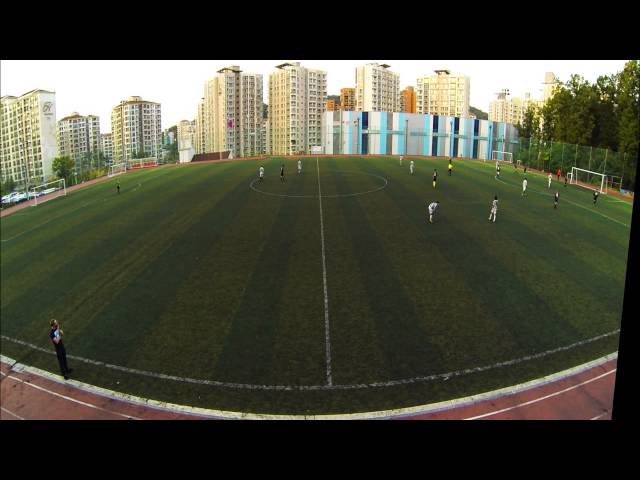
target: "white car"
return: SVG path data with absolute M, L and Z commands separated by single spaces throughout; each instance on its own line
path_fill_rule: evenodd
M 16 202 L 17 202 L 16 198 L 19 194 L 19 192 L 13 192 L 9 194 L 2 197 L 2 204 L 10 204 Z
M 17 192 L 17 194 L 13 197 L 12 202 L 14 203 L 18 203 L 28 199 L 28 194 L 25 192 Z

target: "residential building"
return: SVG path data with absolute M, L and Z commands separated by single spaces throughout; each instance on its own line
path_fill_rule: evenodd
M 286 155 L 302 153 L 308 153 L 312 147 L 321 146 L 321 116 L 324 110 L 327 97 L 327 75 L 325 71 L 302 67 L 299 62 L 281 64 L 276 67 L 277 71 L 269 75 L 269 143 L 270 153 L 276 155 Z
M 375 111 L 398 112 L 400 107 L 399 82 L 399 75 L 389 70 L 390 65 L 384 64 L 370 63 L 356 68 L 356 111 Z
M 400 92 L 400 111 L 410 113 L 416 113 L 416 93 L 413 86 L 408 86 Z
M 131 96 L 126 101 L 122 101 L 112 109 L 111 118 L 111 126 L 113 146 L 113 157 L 115 163 L 120 163 L 142 155 L 146 157 L 154 157 L 160 161 L 162 153 L 161 107 L 160 103 L 147 101 L 138 96 Z
M 518 97 L 508 98 L 508 90 L 502 90 L 498 95 L 497 99 L 490 103 L 488 115 L 488 119 L 492 121 L 504 122 L 512 124 L 518 124 L 523 122 L 524 115 L 529 107 L 540 108 L 543 106 L 544 102 L 540 100 L 531 99 L 530 93 L 525 93 L 524 100 Z
M 542 100 L 543 104 L 545 103 L 553 96 L 554 90 L 558 85 L 559 87 L 560 82 L 555 75 L 551 72 L 545 72 L 545 79 L 543 91 L 543 96 Z
M 354 88 L 341 88 L 340 100 L 341 110 L 346 111 L 355 111 L 356 107 L 356 97 L 355 93 L 356 89 Z
M 56 103 L 55 92 L 38 89 L 27 92 L 20 97 L 8 96 L 0 97 L 0 175 L 3 182 L 11 179 L 17 183 L 39 184 L 46 180 L 53 175 L 52 165 L 57 153 L 56 122 Z
M 334 99 L 330 99 L 326 101 L 326 111 L 337 111 L 341 109 L 340 106 L 339 102 L 338 104 Z
M 195 143 L 194 147 L 197 154 L 206 153 L 206 143 L 205 139 L 206 135 L 205 116 L 205 110 L 204 97 L 198 104 L 197 115 L 195 121 L 195 137 L 194 139 Z
M 184 148 L 195 147 L 196 121 L 185 120 L 181 120 L 177 125 L 177 136 L 178 148 L 179 150 Z
M 100 126 L 99 117 L 92 115 L 82 116 L 77 112 L 73 112 L 68 116 L 63 118 L 57 122 L 57 135 L 58 155 L 70 157 L 74 159 L 77 166 L 86 162 L 88 168 L 92 163 L 99 160 L 98 153 L 101 149 Z
M 416 99 L 416 113 L 423 114 L 444 115 L 462 117 L 468 117 L 469 113 L 470 85 L 470 81 L 469 77 L 461 75 L 451 75 L 450 70 L 436 70 L 434 76 L 425 76 L 417 78 Z
M 233 157 L 258 155 L 263 150 L 260 133 L 262 122 L 263 96 L 263 76 L 259 74 L 245 73 L 241 71 L 239 66 L 230 66 L 219 70 L 217 76 L 206 82 L 205 86 L 204 107 L 204 124 L 205 146 L 206 152 L 231 151 Z
M 103 153 L 108 164 L 112 164 L 113 154 L 113 146 L 112 133 L 106 134 L 100 134 L 101 140 L 101 149 Z

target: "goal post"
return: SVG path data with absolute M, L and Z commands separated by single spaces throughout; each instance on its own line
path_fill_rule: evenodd
M 108 177 L 113 177 L 113 176 L 121 174 L 126 173 L 127 167 L 126 163 L 121 163 L 114 165 L 110 165 L 108 173 Z
M 505 151 L 494 151 L 496 150 L 492 151 L 491 160 L 494 161 L 500 161 L 509 163 L 513 163 L 513 155 L 511 152 Z
M 127 160 L 127 169 L 131 170 L 132 169 L 137 169 L 151 167 L 158 167 L 158 162 L 157 158 L 153 157 L 146 157 L 148 158 L 131 159 Z
M 571 174 L 569 175 L 570 183 L 585 188 L 597 191 L 602 194 L 607 194 L 607 183 L 605 174 L 575 167 L 572 167 Z
M 28 199 L 33 199 L 32 207 L 37 205 L 61 196 L 67 196 L 65 178 L 45 183 L 31 188 L 28 193 Z

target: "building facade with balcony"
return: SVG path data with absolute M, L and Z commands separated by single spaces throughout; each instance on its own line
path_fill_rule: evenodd
M 93 162 L 99 162 L 98 154 L 101 149 L 100 124 L 99 117 L 93 115 L 81 116 L 78 112 L 74 112 L 68 116 L 63 118 L 57 122 L 57 135 L 58 155 L 70 157 L 74 159 L 77 165 L 81 162 L 85 162 L 89 159 L 89 166 Z
M 340 109 L 344 111 L 356 111 L 356 94 L 355 96 L 356 88 L 342 88 L 340 92 L 340 105 L 341 105 Z
M 268 126 L 269 144 L 269 153 L 275 155 L 287 155 L 303 153 L 309 153 L 312 147 L 322 146 L 321 131 L 321 121 L 327 98 L 327 75 L 325 71 L 302 67 L 299 62 L 281 64 L 276 67 L 277 71 L 269 75 L 269 122 Z
M 416 92 L 412 86 L 408 86 L 400 92 L 400 111 L 407 113 L 416 113 Z
M 398 112 L 400 108 L 399 79 L 399 75 L 389 70 L 390 65 L 384 64 L 371 63 L 362 66 L 356 67 L 356 111 L 375 111 Z
M 153 157 L 160 161 L 162 154 L 161 104 L 156 102 L 146 101 L 138 96 L 133 96 L 114 107 L 111 114 L 111 126 L 113 146 L 113 157 L 115 164 L 130 160 L 138 156 Z
M 40 184 L 47 180 L 53 173 L 52 165 L 57 152 L 56 100 L 55 93 L 37 88 L 18 97 L 10 96 L 4 96 L 0 98 L 0 176 L 3 182 L 11 179 L 18 184 Z
M 113 159 L 113 142 L 111 133 L 100 134 L 101 140 L 101 149 L 103 153 L 108 164 L 111 164 Z
M 470 81 L 469 77 L 461 75 L 451 75 L 449 70 L 435 70 L 436 75 L 430 76 L 422 76 L 417 79 L 416 98 L 416 113 L 423 114 L 442 115 L 462 117 L 468 117 L 469 113 L 470 99 Z

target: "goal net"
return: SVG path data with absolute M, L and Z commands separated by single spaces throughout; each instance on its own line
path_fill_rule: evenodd
M 111 177 L 121 174 L 126 172 L 127 167 L 125 163 L 120 163 L 115 165 L 111 165 L 109 168 L 108 176 Z
M 131 159 L 127 161 L 127 169 L 135 169 L 151 167 L 157 167 L 158 163 L 157 158 L 153 157 L 147 157 L 149 158 Z
M 607 194 L 607 189 L 606 174 L 595 172 L 588 170 L 572 167 L 571 175 L 569 175 L 570 183 L 586 188 L 597 191 L 603 194 Z
M 492 151 L 491 160 L 494 161 L 500 161 L 504 162 L 513 163 L 513 155 L 511 152 L 503 151 Z
M 31 188 L 28 193 L 28 198 L 33 200 L 32 206 L 37 206 L 37 205 L 61 196 L 66 196 L 66 183 L 64 179 L 60 179 L 54 181 L 42 184 Z

